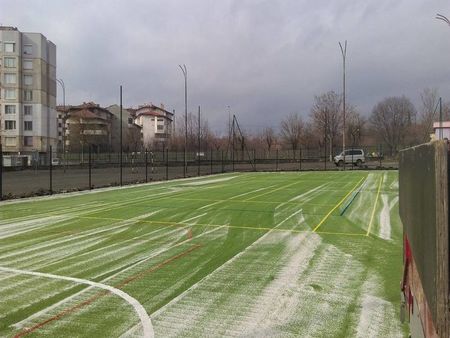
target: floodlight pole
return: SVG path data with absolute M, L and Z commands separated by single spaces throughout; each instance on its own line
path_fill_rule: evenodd
M 340 41 L 339 44 L 342 56 L 343 62 L 343 138 L 342 142 L 343 152 L 343 162 L 344 160 L 343 170 L 345 170 L 345 166 L 346 162 L 345 157 L 345 143 L 346 111 L 346 57 L 347 45 L 347 41 L 346 39 L 343 46 Z
M 184 77 L 185 93 L 185 131 L 184 150 L 184 177 L 186 177 L 187 171 L 187 160 L 186 156 L 187 140 L 187 103 L 188 105 L 187 98 L 187 68 L 185 64 L 182 65 L 184 66 L 179 65 Z
M 119 120 L 120 128 L 120 145 L 119 149 L 120 153 L 119 157 L 120 167 L 120 186 L 122 186 L 123 182 L 123 167 L 122 169 L 123 164 L 122 153 L 123 149 L 122 142 L 123 142 L 122 137 L 123 137 L 122 130 L 123 129 L 122 126 L 122 85 L 120 85 L 120 116 Z

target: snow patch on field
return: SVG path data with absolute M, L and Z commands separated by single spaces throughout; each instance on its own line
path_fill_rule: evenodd
M 0 239 L 8 238 L 9 237 L 24 233 L 44 227 L 70 219 L 70 217 L 62 215 L 57 216 L 51 216 L 35 219 L 18 222 L 9 223 L 5 225 L 0 226 Z
M 310 200 L 316 196 L 320 195 L 320 189 L 321 189 L 328 185 L 330 183 L 326 183 L 312 189 L 308 191 L 298 195 L 290 199 L 289 202 L 298 201 L 296 200 L 301 200 L 302 202 L 306 202 Z
M 292 296 L 296 289 L 296 282 L 307 268 L 309 263 L 321 241 L 320 236 L 313 234 L 304 234 L 294 236 L 288 240 L 283 264 L 284 265 L 274 279 L 261 293 L 256 300 L 249 312 L 234 330 L 239 331 L 245 336 L 253 334 L 263 327 L 264 331 L 268 328 L 275 327 L 289 321 L 293 315 L 298 304 L 299 298 Z
M 356 337 L 360 338 L 369 337 L 403 337 L 403 335 L 394 309 L 391 303 L 377 296 L 380 283 L 373 275 L 364 284 L 362 289 L 365 293 L 361 296 L 360 305 L 361 309 L 356 330 Z
M 214 179 L 203 180 L 195 182 L 184 183 L 183 186 L 195 186 L 209 184 L 226 181 L 227 181 L 235 178 L 239 176 L 229 176 L 231 177 L 226 177 Z
M 391 240 L 391 229 L 390 212 L 389 199 L 387 195 L 382 193 L 381 197 L 382 203 L 382 208 L 379 218 L 380 216 L 380 235 L 379 233 L 380 238 L 387 240 Z

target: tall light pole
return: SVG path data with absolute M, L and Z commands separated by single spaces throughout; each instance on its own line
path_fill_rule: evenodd
M 443 132 L 442 113 L 442 100 L 440 97 L 439 101 L 440 107 L 440 111 L 439 130 L 439 136 L 441 140 L 443 137 Z M 445 16 L 438 13 L 435 18 L 442 21 L 448 25 L 450 26 L 450 20 L 446 17 Z
M 187 171 L 187 160 L 186 156 L 187 140 L 187 68 L 185 64 L 182 65 L 184 66 L 179 65 L 184 77 L 185 91 L 185 131 L 184 150 L 184 177 L 186 177 Z
M 66 110 L 66 101 L 65 88 L 65 84 L 63 80 L 61 79 L 56 79 L 57 83 L 60 84 L 63 91 L 63 109 L 64 113 L 62 115 L 62 150 L 63 154 L 64 170 L 65 173 L 66 166 L 66 162 L 65 145 L 65 138 L 66 130 L 65 128 L 66 118 L 65 114 L 67 113 Z
M 344 165 L 343 167 L 345 171 L 345 166 L 346 162 L 345 157 L 345 143 L 346 111 L 346 58 L 347 44 L 347 40 L 345 40 L 344 45 L 344 47 L 339 41 L 339 46 L 341 51 L 343 62 L 343 138 L 342 142 L 343 152 Z

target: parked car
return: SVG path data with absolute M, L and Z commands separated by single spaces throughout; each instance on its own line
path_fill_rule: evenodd
M 52 158 L 52 166 L 57 166 L 61 164 L 61 162 L 59 158 Z
M 349 149 L 345 150 L 345 162 L 346 164 L 350 164 L 358 166 L 361 166 L 364 162 L 365 164 L 365 158 L 364 151 L 361 149 Z M 344 162 L 344 154 L 342 151 L 340 154 L 334 157 L 334 163 L 338 166 L 343 166 Z

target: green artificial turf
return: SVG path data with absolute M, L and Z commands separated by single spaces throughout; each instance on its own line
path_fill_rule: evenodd
M 125 292 L 141 304 L 149 316 L 156 336 L 218 336 L 403 337 L 406 329 L 399 321 L 399 284 L 402 270 L 401 225 L 398 215 L 398 173 L 393 171 L 383 172 L 346 171 L 341 172 L 235 173 L 145 185 L 0 204 L 0 336 L 65 336 L 88 337 L 139 336 L 143 333 L 142 325 L 133 307 L 122 298 L 98 288 L 56 278 L 67 276 L 109 285 Z M 54 277 L 29 275 L 29 271 L 48 273 Z

